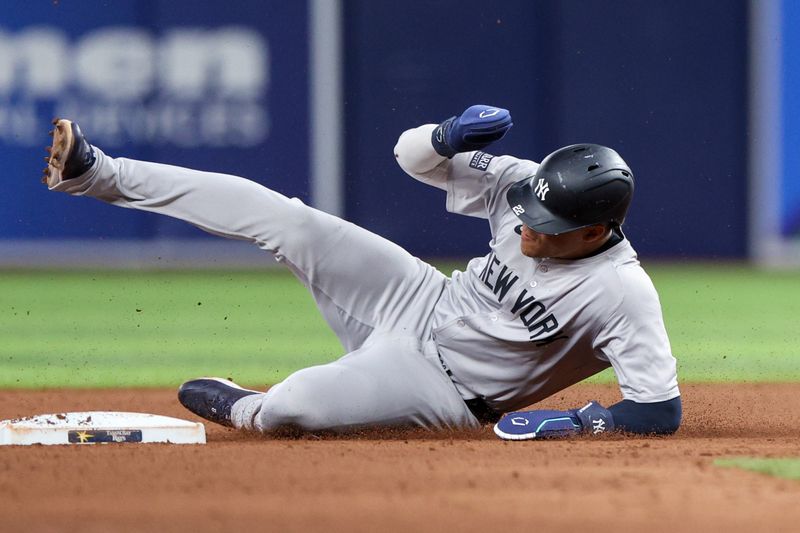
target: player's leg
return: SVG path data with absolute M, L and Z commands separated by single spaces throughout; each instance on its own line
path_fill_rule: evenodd
M 479 423 L 471 413 L 440 364 L 432 343 L 421 344 L 416 338 L 381 337 L 335 362 L 298 371 L 264 394 L 245 396 L 233 405 L 231 420 L 235 427 L 268 432 L 285 428 L 295 428 L 305 431 L 342 431 L 366 427 L 418 426 L 432 429 L 478 427 Z
M 445 278 L 430 266 L 413 257 L 397 245 L 352 224 L 307 206 L 297 199 L 291 199 L 244 178 L 122 158 L 114 159 L 95 148 L 96 161 L 87 172 L 80 176 L 50 184 L 52 189 L 76 195 L 86 195 L 120 206 L 154 212 L 184 220 L 214 234 L 248 241 L 273 252 L 309 287 L 326 319 L 349 351 L 357 348 L 375 328 L 420 332 L 427 331 L 432 308 L 444 288 Z

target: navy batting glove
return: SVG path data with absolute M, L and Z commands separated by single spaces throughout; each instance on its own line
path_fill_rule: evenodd
M 612 413 L 606 408 L 596 401 L 591 401 L 586 405 L 579 409 L 569 411 L 580 420 L 583 431 L 598 434 L 615 430 L 615 423 Z
M 562 437 L 582 432 L 597 434 L 613 431 L 615 427 L 613 417 L 608 409 L 593 400 L 582 408 L 568 411 L 541 410 L 514 412 L 504 415 L 497 423 L 494 428 L 496 435 L 505 440 L 523 440 Z
M 432 133 L 432 144 L 437 153 L 450 159 L 457 153 L 479 150 L 502 138 L 513 124 L 510 113 L 507 109 L 483 105 L 475 105 L 470 107 L 459 116 L 452 117 L 444 121 Z

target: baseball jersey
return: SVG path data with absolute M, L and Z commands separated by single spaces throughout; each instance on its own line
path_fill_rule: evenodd
M 575 260 L 527 257 L 520 252 L 520 222 L 506 201 L 506 192 L 513 183 L 535 174 L 538 163 L 509 156 L 495 156 L 480 151 L 457 154 L 450 160 L 434 152 L 429 138 L 436 125 L 425 125 L 402 134 L 394 150 L 400 166 L 414 178 L 447 191 L 446 208 L 450 212 L 487 219 L 491 230 L 488 255 L 470 261 L 464 272 L 455 271 L 434 310 L 433 337 L 444 365 L 450 370 L 454 383 L 465 399 L 481 397 L 497 411 L 505 412 L 531 405 L 608 367 L 614 367 L 623 398 L 646 404 L 679 397 L 675 359 L 671 352 L 657 293 L 627 238 L 594 256 Z

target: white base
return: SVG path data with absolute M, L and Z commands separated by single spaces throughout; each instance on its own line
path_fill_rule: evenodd
M 159 415 L 139 413 L 93 411 L 37 415 L 32 417 L 0 421 L 0 445 L 63 444 L 87 444 L 111 442 L 120 443 L 149 443 L 202 444 L 206 442 L 204 424 Z

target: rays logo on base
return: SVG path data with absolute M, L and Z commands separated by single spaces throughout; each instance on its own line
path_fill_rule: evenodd
M 73 430 L 68 432 L 68 442 L 76 444 L 107 443 L 120 443 L 133 442 L 137 443 L 142 442 L 142 431 L 133 429 L 129 430 Z

